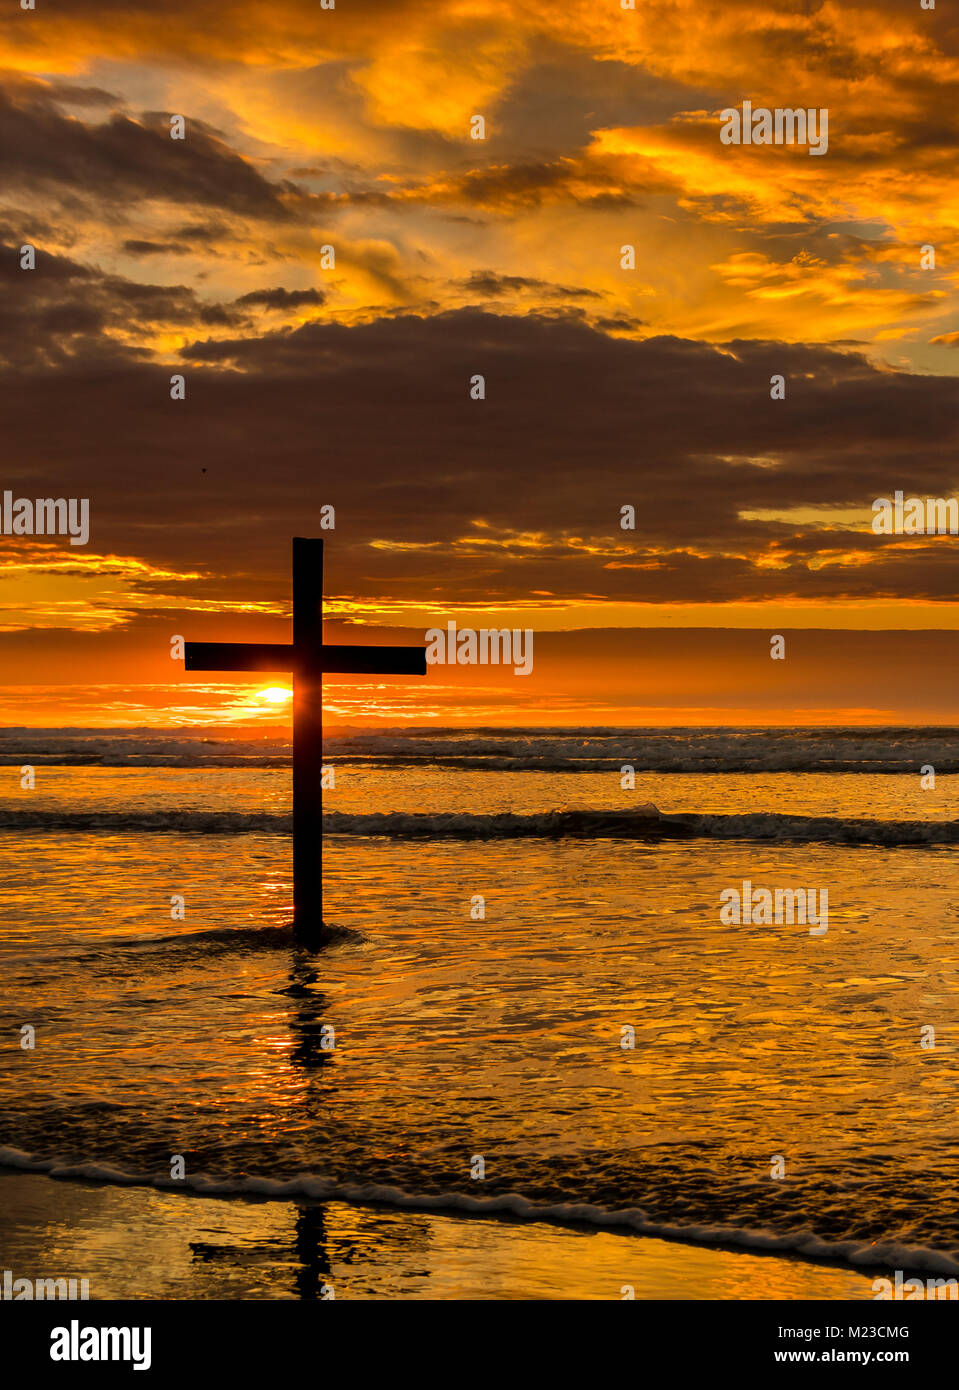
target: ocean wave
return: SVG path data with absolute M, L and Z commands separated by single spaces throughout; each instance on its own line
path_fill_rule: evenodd
M 706 839 L 897 846 L 945 846 L 959 844 L 959 820 L 883 820 L 804 816 L 762 811 L 737 814 L 684 813 L 666 814 L 649 805 L 628 812 L 586 809 L 568 809 L 536 813 L 416 813 L 398 812 L 356 813 L 330 812 L 323 817 L 325 834 L 410 839 L 497 840 L 531 838 L 554 839 L 608 839 L 653 842 L 666 839 Z M 181 810 L 75 812 L 60 810 L 0 808 L 0 830 L 36 830 L 84 833 L 190 833 L 228 835 L 255 833 L 283 835 L 292 833 L 292 816 L 259 812 L 208 812 Z
M 572 729 L 483 729 L 466 731 L 440 728 L 326 732 L 323 755 L 341 765 L 429 766 L 463 770 L 610 773 L 628 764 L 638 773 L 741 773 L 809 772 L 861 774 L 915 774 L 928 762 L 941 774 L 959 773 L 959 739 L 956 731 L 945 727 L 848 729 L 631 729 L 621 727 Z M 21 764 L 118 767 L 281 768 L 291 765 L 290 740 L 278 737 L 233 739 L 182 730 L 36 730 L 0 729 L 0 766 Z
M 298 945 L 291 921 L 268 927 L 244 928 L 232 927 L 174 933 L 155 933 L 129 937 L 108 937 L 92 950 L 68 951 L 61 944 L 56 948 L 59 961 L 69 959 L 77 963 L 96 963 L 100 973 L 122 974 L 130 968 L 125 952 L 134 951 L 148 960 L 152 952 L 160 954 L 167 965 L 195 957 L 207 960 L 219 955 L 247 955 L 277 951 L 287 952 Z M 324 922 L 320 931 L 311 941 L 311 948 L 363 944 L 367 938 L 355 929 Z
M 652 805 L 628 812 L 582 809 L 523 814 L 503 813 L 481 815 L 457 812 L 428 815 L 402 812 L 362 814 L 332 813 L 323 819 L 327 833 L 383 835 L 395 838 L 453 838 L 457 839 L 570 838 L 643 840 L 704 838 L 893 845 L 945 845 L 959 843 L 959 821 L 889 821 L 799 816 L 768 812 L 735 814 L 661 813 Z
M 894 1241 L 827 1240 L 807 1230 L 787 1233 L 722 1225 L 684 1224 L 651 1219 L 641 1207 L 611 1208 L 576 1201 L 538 1202 L 516 1192 L 483 1197 L 457 1192 L 421 1193 L 374 1182 L 343 1182 L 305 1173 L 286 1179 L 251 1176 L 218 1179 L 201 1173 L 174 1180 L 167 1176 L 128 1171 L 100 1162 L 72 1163 L 32 1156 L 12 1147 L 0 1147 L 0 1167 L 40 1174 L 59 1180 L 80 1180 L 224 1199 L 297 1200 L 336 1201 L 460 1215 L 629 1231 L 645 1236 L 839 1262 L 855 1268 L 929 1272 L 947 1276 L 959 1274 L 959 1252 L 946 1252 Z
M 225 835 L 251 833 L 289 834 L 292 830 L 292 819 L 290 815 L 262 812 L 212 812 L 175 809 L 166 810 L 76 811 L 56 809 L 0 807 L 0 830 L 41 830 L 71 832 L 94 832 L 117 833 L 127 831 L 150 833 L 188 832 Z

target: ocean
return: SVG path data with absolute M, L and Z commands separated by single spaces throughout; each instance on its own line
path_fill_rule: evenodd
M 4 1065 L 0 1084 L 0 1166 L 223 1199 L 307 1200 L 631 1232 L 729 1249 L 784 1252 L 852 1267 L 959 1273 L 956 1166 L 959 1017 L 959 898 L 953 848 L 959 838 L 959 761 L 953 729 L 620 729 L 343 731 L 326 741 L 336 785 L 326 794 L 325 915 L 333 940 L 316 956 L 295 948 L 291 932 L 290 747 L 277 739 L 228 740 L 183 731 L 5 730 L 0 741 Z M 828 926 L 721 920 L 721 894 L 744 885 L 828 893 Z M 21 765 L 35 767 L 34 789 L 20 788 Z M 33 1049 L 17 1045 L 24 1024 L 36 1029 Z

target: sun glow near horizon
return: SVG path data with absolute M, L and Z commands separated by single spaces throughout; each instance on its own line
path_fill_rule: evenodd
M 256 692 L 256 699 L 271 705 L 284 705 L 292 700 L 292 689 L 282 686 L 270 686 Z

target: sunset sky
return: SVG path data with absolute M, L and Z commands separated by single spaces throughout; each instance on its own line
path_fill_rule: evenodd
M 8 3 L 0 16 L 0 190 L 4 455 L 0 492 L 90 498 L 91 543 L 3 536 L 0 551 L 0 719 L 5 724 L 276 724 L 283 712 L 283 673 L 242 686 L 186 674 L 169 656 L 170 639 L 287 641 L 291 535 L 318 535 L 321 507 L 336 507 L 336 531 L 327 532 L 328 641 L 417 642 L 433 624 L 530 627 L 537 633 L 533 676 L 489 668 L 433 669 L 426 680 L 329 684 L 330 721 L 493 724 L 955 722 L 958 536 L 873 536 L 870 504 L 879 496 L 955 494 L 959 406 L 959 21 L 949 3 L 789 4 L 619 2 L 337 0 L 329 11 L 316 2 L 39 0 L 33 12 Z M 829 108 L 829 151 L 721 144 L 719 111 L 747 99 L 755 106 Z M 787 633 L 787 661 L 769 661 L 769 635 Z M 22 244 L 37 246 L 37 270 L 18 268 Z M 186 400 L 170 400 L 170 374 L 186 376 Z M 786 400 L 770 400 L 771 375 L 786 377 Z M 186 139 L 170 139 L 170 115 L 185 117 Z M 469 399 L 474 374 L 486 377 L 486 400 Z M 624 504 L 636 507 L 636 530 L 619 529 Z M 635 245 L 635 270 L 620 268 L 625 244 Z M 921 268 L 921 247 L 935 247 L 935 268 Z M 484 116 L 486 139 L 470 138 L 474 116 Z

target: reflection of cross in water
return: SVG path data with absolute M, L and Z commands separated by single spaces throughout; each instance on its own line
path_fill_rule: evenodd
M 332 1283 L 325 1225 L 325 1208 L 321 1205 L 297 1206 L 292 1251 L 298 1263 L 294 1276 L 294 1293 L 299 1299 L 315 1301 L 324 1298 L 324 1285 L 331 1289 Z M 274 1234 L 268 1234 L 259 1243 L 241 1240 L 233 1244 L 218 1244 L 197 1241 L 189 1242 L 193 1261 L 226 1266 L 220 1277 L 225 1286 L 233 1268 L 243 1271 L 248 1266 L 262 1266 L 271 1274 L 277 1269 L 282 1270 L 285 1277 L 289 1269 L 288 1233 L 284 1232 L 279 1241 Z M 348 1244 L 339 1255 L 344 1263 L 351 1263 L 355 1252 Z
M 326 996 L 314 988 L 318 979 L 316 970 L 304 963 L 311 958 L 294 953 L 291 958 L 291 983 L 281 992 L 295 1002 L 291 1010 L 290 1029 L 295 1041 L 290 1054 L 290 1064 L 311 1072 L 327 1066 L 333 1061 L 332 1047 L 324 1048 L 323 1013 L 328 1003 Z
M 185 670 L 226 671 L 293 671 L 293 849 L 294 929 L 300 940 L 318 940 L 323 923 L 322 910 L 322 678 L 324 673 L 426 675 L 425 648 L 324 645 L 322 640 L 323 540 L 296 538 L 292 539 L 293 644 L 186 642 L 185 647 Z
M 295 1276 L 295 1292 L 300 1299 L 313 1301 L 320 1300 L 324 1284 L 331 1284 L 329 1258 L 326 1247 L 325 1210 L 322 1205 L 311 1205 L 298 1208 L 296 1217 L 294 1251 L 301 1265 Z

